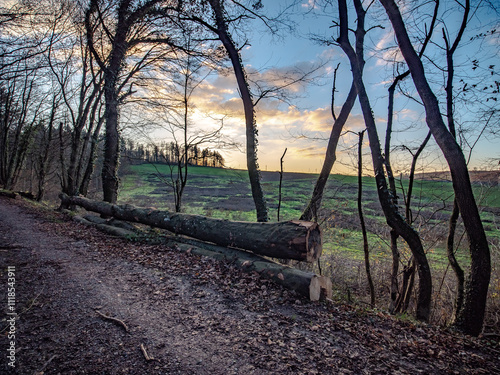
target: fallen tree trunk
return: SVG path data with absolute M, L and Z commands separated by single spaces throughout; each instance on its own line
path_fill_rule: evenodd
M 17 198 L 22 197 L 31 200 L 36 200 L 36 198 L 33 194 L 33 193 L 26 191 L 12 191 L 10 190 L 0 189 L 0 196 L 3 196 L 14 199 L 19 199 Z
M 269 279 L 287 289 L 292 290 L 312 301 L 323 300 L 332 296 L 332 284 L 330 278 L 323 276 L 319 276 L 313 273 L 296 269 L 277 263 L 255 254 L 246 251 L 224 247 L 181 236 L 159 236 L 158 241 L 170 248 L 178 250 L 194 255 L 210 257 L 219 261 L 228 261 L 246 273 L 257 272 L 261 277 Z M 109 220 L 90 215 L 83 217 L 76 215 L 72 219 L 83 224 L 93 226 L 107 233 L 127 239 L 141 239 L 140 230 L 134 231 L 115 226 L 125 224 L 119 223 L 115 220 Z
M 271 223 L 237 222 L 194 215 L 184 214 L 146 208 L 140 208 L 129 205 L 116 205 L 105 202 L 91 200 L 86 198 L 61 194 L 60 197 L 63 205 L 75 205 L 83 207 L 87 210 L 97 212 L 102 215 L 122 220 L 140 223 L 168 230 L 176 234 L 180 234 L 222 246 L 239 248 L 258 254 L 276 258 L 313 262 L 320 257 L 322 249 L 320 228 L 317 223 L 302 221 L 294 221 Z
M 178 248 L 179 250 L 196 255 L 207 256 L 219 260 L 229 261 L 239 268 L 248 273 L 255 272 L 268 279 L 286 288 L 294 291 L 312 301 L 322 300 L 332 297 L 332 283 L 329 277 L 316 275 L 315 273 L 300 270 L 268 260 L 258 255 L 235 249 L 224 248 L 220 246 L 203 243 L 199 241 L 186 238 L 173 238 L 167 240 L 167 245 Z
M 17 199 L 19 195 L 19 194 L 13 191 L 8 190 L 0 189 L 0 196 L 2 196 L 7 197 L 13 199 Z
M 139 236 L 134 231 L 126 229 L 110 224 L 105 224 L 106 220 L 102 219 L 103 223 L 96 220 L 91 220 L 88 216 L 82 217 L 77 215 L 72 217 L 74 218 L 72 219 L 82 224 L 94 226 L 100 230 L 111 235 L 128 239 L 134 239 Z

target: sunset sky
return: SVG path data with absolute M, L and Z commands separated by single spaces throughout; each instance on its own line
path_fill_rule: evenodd
M 242 51 L 242 58 L 249 77 L 254 80 L 272 80 L 281 74 L 297 70 L 306 71 L 322 65 L 314 74 L 315 82 L 302 85 L 295 84 L 290 89 L 291 98 L 287 104 L 270 99 L 261 100 L 257 107 L 258 138 L 259 142 L 258 157 L 261 170 L 279 170 L 281 154 L 288 148 L 284 163 L 285 171 L 319 172 L 322 165 L 328 136 L 333 122 L 330 110 L 331 93 L 334 68 L 341 62 L 337 78 L 336 109 L 337 115 L 351 84 L 351 74 L 348 61 L 339 47 L 319 45 L 307 38 L 314 33 L 327 38 L 337 34 L 330 26 L 337 15 L 329 9 L 330 14 L 304 1 L 293 8 L 296 31 L 273 37 L 257 21 L 252 32 L 248 34 L 249 44 Z M 242 145 L 240 150 L 222 149 L 228 167 L 246 169 L 246 163 L 244 150 L 245 134 L 242 103 L 238 94 L 236 82 L 232 74 L 224 75 L 212 75 L 199 85 L 192 97 L 195 108 L 192 118 L 193 123 L 208 126 L 215 123 L 211 118 L 224 118 L 224 134 Z M 390 58 L 395 41 L 391 26 L 386 24 L 384 29 L 378 28 L 371 31 L 366 37 L 365 57 L 366 63 L 364 75 L 379 130 L 379 137 L 383 143 L 387 118 L 387 90 L 392 80 L 392 65 L 385 62 L 382 58 Z M 395 117 L 396 131 L 393 136 L 393 146 L 403 144 L 411 148 L 417 147 L 426 134 L 425 114 L 421 106 L 411 99 L 398 94 L 395 104 Z M 494 34 L 479 43 L 471 43 L 456 53 L 456 58 L 464 72 L 481 73 L 489 79 L 499 81 L 498 66 L 488 70 L 488 66 L 498 64 L 500 55 L 498 33 Z M 471 168 L 493 165 L 492 159 L 500 159 L 498 140 L 484 132 L 482 140 L 475 146 L 473 156 L 470 164 Z M 348 132 L 342 138 L 337 151 L 338 160 L 334 167 L 333 173 L 354 173 L 353 151 L 347 151 L 356 143 L 357 135 Z M 446 167 L 435 145 L 432 141 L 420 166 L 441 170 Z M 471 18 L 475 28 L 481 22 L 483 30 L 489 30 L 500 21 L 492 12 L 479 11 Z M 358 133 L 365 127 L 359 106 L 357 102 L 345 128 Z M 446 8 L 449 33 L 453 39 L 461 20 L 457 15 Z M 393 161 L 403 173 L 407 168 L 408 151 L 395 151 Z M 272 13 L 287 1 L 263 1 L 264 9 Z M 464 124 L 477 120 L 470 117 L 457 106 L 460 119 Z M 469 142 L 473 142 L 485 122 L 478 122 L 474 133 L 469 133 Z M 442 24 L 434 35 L 435 43 L 442 44 Z M 463 38 L 465 45 L 478 31 L 471 29 Z M 482 56 L 479 68 L 472 71 L 473 61 L 478 55 Z M 374 14 L 383 15 L 380 4 L 376 3 L 373 7 Z M 367 153 L 365 157 L 366 172 L 370 173 L 370 159 Z M 431 77 L 442 84 L 444 75 L 440 73 Z M 376 24 L 372 17 L 367 17 L 367 28 Z M 404 85 L 410 90 L 414 90 L 410 79 Z M 458 75 L 455 87 L 463 85 Z

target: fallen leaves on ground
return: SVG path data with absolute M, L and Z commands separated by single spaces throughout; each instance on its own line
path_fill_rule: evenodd
M 365 310 L 359 307 L 331 302 L 312 303 L 254 273 L 244 273 L 228 262 L 221 262 L 159 245 L 130 242 L 103 234 L 94 229 L 72 222 L 67 216 L 50 211 L 41 211 L 17 202 L 22 208 L 19 216 L 30 215 L 39 234 L 58 239 L 61 250 L 87 262 L 86 267 L 100 266 L 90 283 L 102 284 L 115 294 L 98 305 L 94 305 L 93 315 L 78 314 L 90 306 L 83 306 L 91 297 L 91 291 L 84 286 L 73 287 L 69 281 L 68 290 L 58 290 L 56 278 L 71 266 L 72 259 L 36 262 L 42 256 L 34 249 L 25 269 L 32 273 L 33 280 L 41 274 L 44 288 L 25 314 L 26 350 L 46 352 L 45 361 L 53 358 L 47 366 L 47 373 L 90 373 L 98 366 L 106 373 L 151 374 L 155 373 L 266 374 L 274 373 L 293 374 L 489 374 L 500 373 L 500 351 L 498 343 L 464 336 L 441 328 L 411 321 L 402 321 L 382 311 Z M 95 308 L 127 323 L 131 332 L 126 333 L 95 314 Z M 74 358 L 70 361 L 57 348 L 59 344 L 67 345 Z M 23 293 L 37 296 L 34 283 L 23 286 Z M 144 344 L 153 360 L 147 361 L 138 348 Z M 154 320 L 167 310 L 169 322 Z M 97 329 L 107 334 L 97 339 L 92 332 Z M 95 358 L 96 349 L 100 354 L 100 360 Z M 119 363 L 112 359 L 121 355 Z M 33 365 L 33 372 L 42 367 Z M 80 300 L 75 293 L 84 295 Z

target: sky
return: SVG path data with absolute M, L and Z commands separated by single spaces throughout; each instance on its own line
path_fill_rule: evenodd
M 246 34 L 250 43 L 241 50 L 242 61 L 251 80 L 268 81 L 279 80 L 280 75 L 316 69 L 314 82 L 292 85 L 289 90 L 289 99 L 286 103 L 271 99 L 261 99 L 256 109 L 258 136 L 258 160 L 262 171 L 279 171 L 281 157 L 285 149 L 284 171 L 319 173 L 323 162 L 327 141 L 333 122 L 330 106 L 334 68 L 340 63 L 337 75 L 336 109 L 338 113 L 351 84 L 351 74 L 348 62 L 339 47 L 322 45 L 311 40 L 310 36 L 314 34 L 329 38 L 336 33 L 330 26 L 336 15 L 334 11 L 316 7 L 312 0 L 304 1 L 293 6 L 293 20 L 297 23 L 294 31 L 282 28 L 282 35 L 272 36 L 260 22 L 253 23 L 252 31 Z M 236 82 L 232 74 L 213 74 L 198 86 L 192 97 L 195 108 L 192 115 L 192 122 L 207 127 L 220 125 L 220 118 L 224 117 L 223 135 L 242 146 L 238 149 L 221 149 L 229 168 L 246 169 L 245 149 L 245 129 L 242 103 L 237 90 Z M 383 60 L 392 58 L 395 39 L 390 26 L 386 24 L 384 29 L 376 28 L 369 32 L 366 39 L 366 63 L 364 76 L 379 131 L 379 137 L 383 143 L 387 119 L 387 89 L 391 82 L 393 65 Z M 469 44 L 457 52 L 457 60 L 471 83 L 476 82 L 475 74 L 480 71 L 491 80 L 500 81 L 498 70 L 500 59 L 498 35 L 494 33 L 478 42 L 470 42 L 470 38 L 477 34 L 477 29 L 472 29 L 462 38 Z M 417 102 L 398 93 L 395 104 L 395 117 L 396 131 L 393 136 L 393 146 L 405 145 L 414 151 L 427 134 L 424 110 Z M 358 132 L 364 129 L 364 123 L 359 106 L 356 102 L 345 128 L 350 131 L 344 134 L 339 144 L 333 173 L 354 174 L 356 160 L 355 151 Z M 499 139 L 483 132 L 483 137 L 474 147 L 470 165 L 470 169 L 490 167 L 500 159 Z M 446 166 L 435 144 L 431 141 L 420 164 L 421 168 L 443 170 Z M 478 121 L 478 117 L 469 118 L 471 111 L 456 105 L 460 120 L 465 124 L 471 122 L 475 124 L 468 135 L 470 144 L 474 142 L 484 122 Z M 500 23 L 498 16 L 491 12 L 482 13 L 478 11 L 472 18 L 475 28 L 480 18 L 485 31 Z M 393 152 L 393 162 L 401 173 L 409 169 L 410 151 L 399 148 Z M 458 14 L 447 8 L 446 1 L 443 9 L 448 23 L 446 29 L 452 37 L 460 21 Z M 263 0 L 264 10 L 270 14 L 282 8 L 291 1 Z M 365 140 L 365 174 L 371 174 L 368 146 Z M 479 53 L 481 57 L 478 69 L 472 70 L 472 62 Z M 439 83 L 443 81 L 444 74 L 438 71 L 431 77 Z M 434 41 L 442 44 L 442 24 Z M 380 5 L 373 7 L 373 14 L 382 15 Z M 412 93 L 411 80 L 406 80 L 405 88 Z M 367 27 L 375 25 L 375 21 L 369 16 L 367 20 Z M 458 75 L 456 86 L 463 85 Z

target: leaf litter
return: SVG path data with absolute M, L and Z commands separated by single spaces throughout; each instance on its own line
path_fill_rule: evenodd
M 228 262 L 221 262 L 160 245 L 128 242 L 74 222 L 66 215 L 33 207 L 27 203 L 0 198 L 0 240 L 7 251 L 0 254 L 2 283 L 7 265 L 16 265 L 19 321 L 16 339 L 16 370 L 21 374 L 330 374 L 500 374 L 500 350 L 498 342 L 464 336 L 447 329 L 410 321 L 402 321 L 382 311 L 369 311 L 355 306 L 332 302 L 312 303 L 256 274 L 243 273 Z M 2 348 L 7 339 L 4 328 L 1 336 Z

